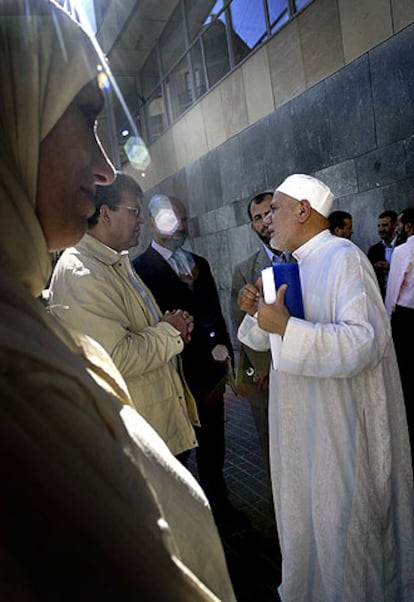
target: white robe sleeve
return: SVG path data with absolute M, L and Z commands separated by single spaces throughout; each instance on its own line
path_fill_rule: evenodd
M 237 335 L 240 342 L 256 351 L 266 351 L 270 349 L 269 333 L 261 329 L 258 324 L 257 317 L 253 317 L 246 313 L 238 329 Z
M 321 378 L 346 378 L 357 375 L 369 367 L 373 367 L 381 361 L 389 345 L 391 338 L 390 326 L 372 269 L 360 253 L 348 252 L 332 257 L 325 263 L 307 265 L 305 291 L 311 292 L 307 297 L 305 310 L 306 320 L 290 317 L 283 339 L 279 365 L 279 369 L 290 373 Z M 316 281 L 318 290 L 326 291 L 326 296 L 311 295 Z

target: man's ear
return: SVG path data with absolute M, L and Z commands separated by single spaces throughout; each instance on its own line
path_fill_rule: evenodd
M 154 233 L 155 227 L 155 223 L 154 219 L 150 214 L 148 221 L 148 223 L 150 227 L 151 231 L 153 231 Z
M 101 220 L 105 223 L 107 223 L 111 221 L 111 210 L 107 204 L 102 204 L 99 209 L 99 220 Z
M 299 205 L 297 213 L 298 216 L 298 220 L 302 223 L 306 221 L 309 217 L 311 213 L 312 209 L 308 200 L 304 199 L 299 201 L 298 202 L 298 206 Z

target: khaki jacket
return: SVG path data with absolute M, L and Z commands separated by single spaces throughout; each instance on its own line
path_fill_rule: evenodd
M 192 424 L 198 424 L 198 416 L 194 400 L 185 383 L 178 373 L 178 354 L 183 350 L 183 342 L 179 333 L 174 327 L 166 322 L 156 322 L 144 300 L 130 281 L 128 274 L 128 253 L 114 251 L 88 234 L 76 246 L 66 250 L 57 263 L 50 286 L 52 312 L 68 325 L 85 333 L 100 343 L 111 356 L 126 381 L 135 408 L 148 421 L 164 440 L 175 455 L 197 446 L 196 439 Z M 158 311 L 158 306 L 149 290 L 145 289 Z

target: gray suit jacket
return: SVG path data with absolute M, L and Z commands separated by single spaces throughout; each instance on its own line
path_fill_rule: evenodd
M 246 314 L 237 306 L 237 297 L 240 290 L 247 283 L 255 284 L 257 280 L 261 275 L 262 269 L 271 265 L 270 261 L 263 246 L 261 246 L 259 250 L 235 267 L 232 280 L 231 297 L 231 305 L 233 317 L 237 328 Z M 254 377 L 261 377 L 268 374 L 270 367 L 270 352 L 258 352 L 242 345 L 239 363 L 239 368 L 237 378 L 238 384 L 246 384 L 253 381 Z

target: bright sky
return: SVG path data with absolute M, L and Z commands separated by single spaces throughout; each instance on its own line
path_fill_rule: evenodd
M 87 15 L 93 32 L 96 32 L 96 25 L 94 8 L 93 4 L 93 0 L 81 0 L 81 4 L 82 4 Z
M 69 0 L 70 4 L 72 8 L 78 8 L 80 13 L 85 15 L 85 16 L 89 21 L 89 23 L 94 34 L 96 33 L 96 24 L 94 8 L 93 4 L 93 0 Z

